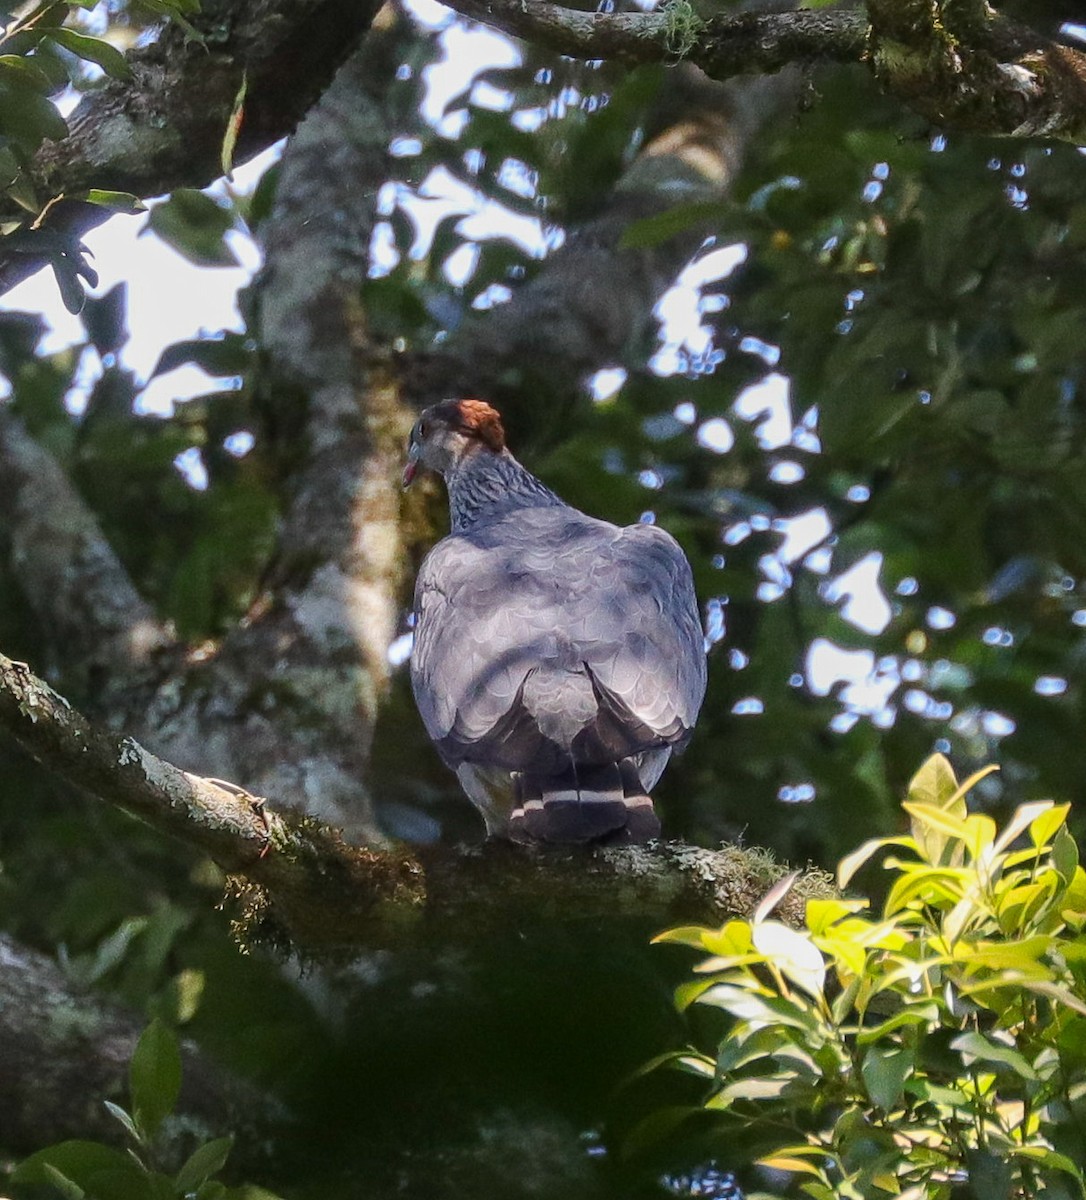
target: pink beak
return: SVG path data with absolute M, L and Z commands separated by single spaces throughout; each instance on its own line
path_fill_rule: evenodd
M 402 486 L 404 490 L 410 487 L 418 471 L 419 448 L 416 444 L 412 443 L 409 448 L 407 459 L 403 470 L 402 479 Z

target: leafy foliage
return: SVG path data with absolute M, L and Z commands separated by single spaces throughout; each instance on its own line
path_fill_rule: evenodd
M 41 1150 L 19 1164 L 11 1179 L 17 1185 L 40 1185 L 66 1200 L 189 1200 L 277 1200 L 271 1193 L 254 1186 L 228 1187 L 216 1178 L 225 1166 L 233 1144 L 231 1136 L 212 1139 L 197 1146 L 176 1172 L 166 1173 L 156 1165 L 156 1139 L 164 1122 L 175 1109 L 181 1083 L 181 1055 L 175 1032 L 156 1019 L 146 1027 L 134 1051 L 130 1067 L 130 1109 L 105 1101 L 107 1108 L 122 1127 L 131 1144 L 127 1152 L 99 1142 L 70 1140 Z
M 57 105 L 65 89 L 86 87 L 99 74 L 126 83 L 133 75 L 124 53 L 110 39 L 91 35 L 79 28 L 84 22 L 82 10 L 92 6 L 80 0 L 43 0 L 22 10 L 0 33 L 0 210 L 0 233 L 9 249 L 50 263 L 65 305 L 71 313 L 81 313 L 85 298 L 84 284 L 96 286 L 97 275 L 86 259 L 86 247 L 76 238 L 42 227 L 51 208 L 62 201 L 83 201 L 116 211 L 139 212 L 143 203 L 131 194 L 93 187 L 73 194 L 40 195 L 33 181 L 32 158 L 46 140 L 59 141 L 68 136 L 68 125 Z M 185 17 L 199 10 L 198 0 L 133 0 L 133 9 L 145 8 L 147 15 L 174 18 L 191 29 Z M 19 209 L 30 215 L 20 219 Z
M 727 1021 L 715 1055 L 687 1049 L 662 1060 L 711 1084 L 703 1107 L 719 1120 L 731 1154 L 741 1146 L 765 1167 L 795 1175 L 804 1194 L 819 1200 L 895 1195 L 934 1200 L 965 1194 L 986 1200 L 1044 1195 L 1061 1198 L 1085 1194 L 1086 1049 L 1082 1037 L 1086 998 L 1086 875 L 1066 822 L 1069 806 L 1040 801 L 1021 806 L 1002 830 L 985 814 L 966 810 L 966 795 L 980 777 L 958 784 L 945 757 L 933 756 L 913 779 L 904 805 L 911 833 L 869 841 L 840 863 L 841 886 L 877 851 L 890 846 L 904 855 L 886 860 L 893 879 L 877 916 L 865 899 L 809 900 L 806 930 L 791 929 L 770 915 L 783 890 L 775 889 L 750 921 L 734 920 L 719 929 L 681 928 L 658 937 L 708 954 L 677 995 L 679 1005 L 719 1010 Z

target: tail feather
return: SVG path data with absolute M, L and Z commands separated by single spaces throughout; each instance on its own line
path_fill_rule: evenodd
M 509 836 L 518 841 L 575 844 L 593 842 L 642 842 L 658 836 L 661 829 L 650 798 L 646 795 L 632 762 L 599 766 L 572 768 L 561 775 L 543 779 L 526 774 L 517 777 L 517 804 L 510 817 Z

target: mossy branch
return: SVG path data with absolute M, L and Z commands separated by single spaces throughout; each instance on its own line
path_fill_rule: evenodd
M 147 751 L 131 738 L 95 727 L 26 666 L 0 655 L 0 725 L 28 752 L 64 780 L 128 812 L 212 858 L 233 877 L 231 889 L 240 906 L 239 935 L 250 940 L 279 940 L 304 952 L 348 954 L 368 946 L 403 945 L 418 938 L 473 939 L 516 924 L 639 919 L 657 928 L 681 922 L 719 923 L 730 916 L 749 913 L 783 869 L 762 852 L 728 848 L 711 851 L 676 843 L 594 850 L 526 848 L 503 843 L 472 847 L 372 850 L 347 844 L 336 830 L 279 805 L 273 806 L 235 787 L 188 773 Z M 788 898 L 784 915 L 800 919 L 804 896 L 832 891 L 828 878 L 809 871 Z
M 802 10 L 780 13 L 726 13 L 701 22 L 685 0 L 675 0 L 650 13 L 594 13 L 571 9 L 543 0 L 450 0 L 450 5 L 464 15 L 564 55 L 589 59 L 612 59 L 629 64 L 685 60 L 718 80 L 828 62 L 861 65 L 872 71 L 884 90 L 935 124 L 948 129 L 1011 137 L 1044 136 L 1080 144 L 1086 140 L 1086 54 L 1004 18 L 977 0 L 869 0 L 866 10 Z

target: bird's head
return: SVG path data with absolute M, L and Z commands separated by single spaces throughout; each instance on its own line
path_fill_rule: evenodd
M 421 465 L 444 475 L 470 454 L 480 452 L 503 453 L 505 446 L 505 433 L 499 413 L 484 401 L 467 399 L 463 400 L 445 400 L 424 410 L 411 431 L 406 464 L 403 473 L 403 485 L 406 489 L 413 481 Z

